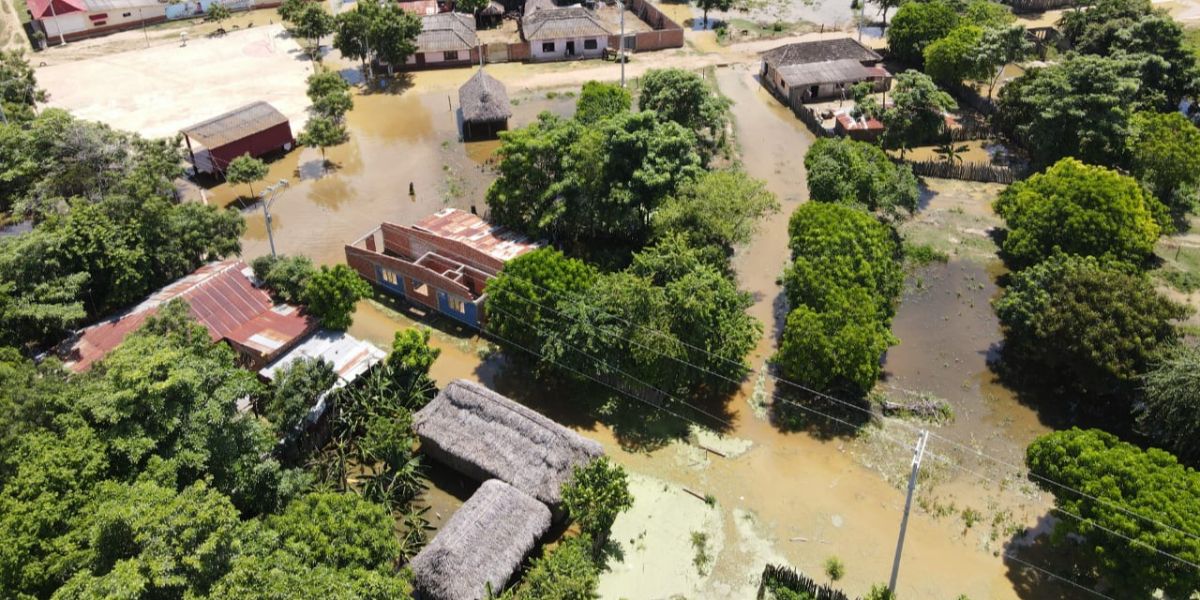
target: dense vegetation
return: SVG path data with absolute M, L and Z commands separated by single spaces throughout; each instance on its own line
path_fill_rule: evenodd
M 899 217 L 902 211 L 911 214 L 916 210 L 919 199 L 917 181 L 909 167 L 895 164 L 877 145 L 845 139 L 818 139 L 806 154 L 804 162 L 807 173 L 807 182 L 810 199 L 819 202 L 834 202 L 882 213 L 893 218 Z

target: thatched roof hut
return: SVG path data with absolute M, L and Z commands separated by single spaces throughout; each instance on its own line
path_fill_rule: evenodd
M 587 463 L 604 453 L 600 445 L 573 432 L 538 413 L 478 384 L 464 380 L 455 380 L 445 387 L 433 401 L 414 415 L 414 427 L 425 453 L 476 480 L 500 479 L 555 509 L 561 504 L 560 486 L 571 477 L 573 466 Z
M 507 120 L 512 116 L 510 102 L 504 85 L 480 68 L 459 90 L 459 98 L 464 128 L 464 137 L 471 137 L 475 135 L 492 134 L 507 127 Z
M 435 537 L 410 563 L 414 575 L 417 597 L 423 600 L 478 600 L 484 597 L 488 583 L 495 593 L 501 590 L 551 525 L 551 515 L 546 506 L 510 485 L 494 479 L 485 482 L 451 517 Z

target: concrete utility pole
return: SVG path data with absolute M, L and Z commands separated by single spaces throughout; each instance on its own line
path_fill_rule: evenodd
M 276 257 L 276 250 L 273 238 L 272 225 L 272 218 L 270 212 L 270 207 L 273 203 L 279 190 L 288 186 L 288 179 L 281 179 L 275 184 L 269 186 L 260 193 L 260 198 L 262 203 L 265 220 L 265 224 L 270 246 L 272 257 Z
M 60 45 L 66 45 L 65 38 L 62 29 L 62 25 L 57 21 L 57 17 L 56 10 L 54 6 L 54 0 L 50 0 L 49 6 L 55 26 L 58 32 L 60 39 Z
M 917 441 L 914 451 L 905 507 L 901 523 L 895 555 L 889 583 L 889 590 L 894 596 L 897 580 L 901 557 L 911 506 L 919 469 L 927 443 L 929 434 L 928 430 L 922 430 Z
M 625 86 L 625 27 L 624 18 L 625 6 L 623 0 L 618 0 L 617 5 L 620 12 L 620 27 L 619 50 L 620 72 L 620 84 L 623 89 Z

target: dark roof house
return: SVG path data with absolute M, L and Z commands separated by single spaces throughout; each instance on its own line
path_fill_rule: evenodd
M 476 383 L 464 380 L 455 380 L 445 387 L 434 400 L 414 415 L 414 428 L 421 442 L 422 451 L 439 461 L 476 480 L 499 479 L 556 510 L 561 503 L 561 487 L 570 477 L 575 466 L 586 464 L 602 455 L 603 451 L 598 443 L 583 437 L 540 414 Z
M 464 127 L 464 138 L 487 135 L 494 135 L 496 132 L 507 128 L 507 122 L 512 113 L 508 96 L 504 85 L 480 68 L 459 90 L 459 101 Z
M 198 172 L 218 174 L 223 173 L 229 162 L 245 153 L 257 157 L 282 148 L 289 149 L 294 142 L 289 121 L 282 113 L 266 102 L 259 101 L 235 109 L 193 125 L 182 130 L 193 164 Z
M 506 483 L 493 479 L 485 482 L 451 517 L 434 538 L 409 564 L 414 574 L 416 597 L 426 600 L 478 600 L 485 597 L 488 586 L 496 593 L 500 592 L 551 525 L 551 513 L 542 503 Z
M 886 91 L 890 87 L 891 75 L 878 64 L 882 58 L 879 54 L 850 37 L 829 39 L 783 45 L 762 54 L 763 60 L 760 81 L 795 110 L 800 110 L 802 104 L 823 99 L 849 99 L 853 85 L 865 82 L 876 92 Z
M 157 291 L 146 300 L 125 312 L 83 329 L 64 343 L 59 352 L 66 367 L 76 372 L 84 372 L 122 343 L 127 336 L 137 329 L 163 305 L 174 299 L 183 299 L 188 303 L 192 316 L 207 329 L 213 341 L 224 340 L 236 350 L 248 364 L 257 368 L 283 354 L 316 327 L 316 321 L 297 307 L 285 304 L 275 305 L 266 291 L 254 287 L 251 281 L 252 271 L 243 261 L 231 259 L 202 266 L 191 274 Z
M 849 37 L 831 39 L 793 43 L 778 47 L 763 53 L 762 57 L 765 62 L 775 67 L 807 63 L 813 63 L 829 61 L 852 60 L 865 64 L 874 64 L 883 59 L 878 53 Z

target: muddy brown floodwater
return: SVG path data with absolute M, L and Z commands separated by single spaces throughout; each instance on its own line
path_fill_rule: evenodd
M 363 300 L 350 333 L 388 348 L 396 330 L 419 325 L 433 325 L 432 345 L 442 351 L 431 372 L 441 386 L 455 378 L 468 378 L 512 393 L 515 399 L 552 415 L 604 445 L 608 453 L 632 471 L 715 498 L 721 544 L 707 576 L 678 590 L 669 583 L 655 587 L 695 598 L 744 599 L 753 595 L 758 574 L 766 562 L 786 562 L 818 577 L 828 556 L 839 556 L 848 569 L 841 586 L 855 596 L 887 578 L 904 497 L 895 484 L 876 470 L 879 462 L 906 463 L 908 449 L 888 446 L 889 428 L 867 440 L 820 440 L 804 433 L 782 433 L 751 406 L 755 376 L 730 403 L 732 443 L 744 449 L 723 459 L 682 440 L 651 451 L 626 451 L 610 427 L 575 408 L 570 399 L 551 394 L 473 332 L 388 301 Z M 480 205 L 492 174 L 480 166 L 497 146 L 493 143 L 466 147 L 458 142 L 454 115 L 448 108 L 444 80 L 429 89 L 417 78 L 415 87 L 400 94 L 360 94 L 349 117 L 350 142 L 327 152 L 336 167 L 325 173 L 317 150 L 296 151 L 272 163 L 269 180 L 292 179 L 272 209 L 279 252 L 305 254 L 321 264 L 342 262 L 342 246 L 383 221 L 410 222 L 444 206 Z M 787 261 L 786 218 L 806 197 L 803 157 L 813 138 L 789 112 L 761 89 L 749 68 L 718 69 L 719 89 L 735 103 L 734 119 L 743 165 L 781 198 L 782 210 L 765 222 L 755 239 L 734 258 L 740 285 L 755 296 L 751 313 L 766 324 L 766 334 L 750 360 L 757 372 L 773 351 L 782 306 L 776 278 Z M 936 504 L 916 508 L 909 527 L 899 592 L 905 599 L 952 598 L 963 592 L 976 600 L 1043 597 L 1015 591 L 1004 563 L 953 517 L 935 517 Z M 913 301 L 930 307 L 909 314 L 903 306 L 896 325 L 915 329 L 901 335 L 912 348 L 888 357 L 893 384 L 928 388 L 947 395 L 981 371 L 982 358 L 970 354 L 987 348 L 995 327 L 969 316 L 954 326 L 977 327 L 953 352 L 972 358 L 956 365 L 954 377 L 920 364 L 915 356 L 936 355 L 945 342 L 936 332 L 940 312 L 959 310 L 959 301 L 944 299 L 933 284 Z M 435 467 L 430 490 L 421 498 L 436 528 L 459 507 L 474 485 Z M 1007 412 L 979 404 L 963 409 L 961 436 L 1001 428 L 1000 436 L 1027 434 L 1018 418 L 1005 425 Z M 513 127 L 530 122 L 541 109 L 568 114 L 574 99 L 517 91 Z M 248 258 L 267 252 L 261 212 L 255 204 L 246 208 L 249 227 L 243 243 Z M 662 597 L 651 590 L 608 579 L 603 584 L 631 599 Z M 947 282 L 959 282 L 986 272 L 971 266 L 945 266 Z M 229 203 L 246 191 L 223 185 L 209 191 L 210 202 Z M 687 535 L 687 523 L 675 534 L 652 522 L 642 525 L 648 535 Z M 994 289 L 986 280 L 976 303 L 982 307 Z M 681 568 L 690 568 L 691 556 L 680 556 Z M 628 404 L 622 410 L 645 411 L 645 406 Z M 981 379 L 975 385 L 986 395 L 989 385 Z M 416 187 L 415 199 L 407 197 L 408 182 Z

